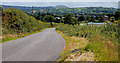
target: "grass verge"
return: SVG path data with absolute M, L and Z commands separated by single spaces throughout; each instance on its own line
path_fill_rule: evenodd
M 73 25 L 62 24 L 64 25 L 60 25 L 56 27 L 56 30 L 58 30 L 62 32 L 67 36 L 71 37 L 72 36 L 80 37 L 84 37 L 89 41 L 87 45 L 86 45 L 84 49 L 86 50 L 84 51 L 90 51 L 94 53 L 94 60 L 97 61 L 118 61 L 119 57 L 118 58 L 119 54 L 119 50 L 118 45 L 119 47 L 119 44 L 118 40 L 119 42 L 118 35 L 119 37 L 118 33 L 119 31 L 117 30 L 119 30 L 117 26 L 114 24 L 110 25 L 96 26 L 88 26 L 90 25 L 82 26 L 77 25 L 71 26 Z M 70 40 L 69 38 L 68 40 Z
M 106 38 L 105 36 L 101 34 L 102 35 L 99 34 L 95 34 L 97 35 L 93 35 L 93 37 L 89 39 L 89 42 L 86 47 L 87 50 L 94 52 L 95 56 L 95 61 L 118 61 L 118 46 L 116 46 L 115 42 L 110 41 L 109 37 L 107 36 Z
M 88 42 L 85 38 L 76 37 L 72 36 L 72 37 L 67 36 L 61 32 L 57 30 L 55 31 L 62 36 L 64 38 L 65 42 L 65 47 L 63 51 L 60 55 L 60 57 L 58 61 L 73 61 L 71 60 L 75 61 L 73 60 L 77 61 L 81 60 L 79 61 L 90 61 L 95 59 L 92 58 L 91 60 L 87 60 L 88 57 L 86 55 L 83 60 L 82 54 L 88 52 L 90 52 L 85 49 L 85 48 Z M 76 50 L 76 51 L 75 52 L 75 50 Z M 80 60 L 80 58 L 81 58 L 81 59 Z M 90 59 L 90 58 L 89 57 L 89 59 Z M 77 59 L 79 60 L 76 60 Z
M 58 33 L 64 38 L 66 42 L 64 43 L 66 43 L 65 46 L 63 53 L 62 52 L 60 56 L 63 56 L 58 60 L 61 61 L 72 61 L 70 60 L 69 60 L 72 54 L 72 56 L 78 55 L 80 54 L 81 56 L 84 52 L 85 54 L 84 54 L 86 57 L 86 55 L 90 55 L 91 54 L 92 56 L 93 57 L 92 53 L 89 54 L 87 54 L 86 53 L 93 52 L 94 54 L 94 59 L 91 60 L 96 61 L 118 61 L 118 53 L 119 55 L 118 50 L 119 52 L 118 47 L 117 45 L 116 47 L 116 44 L 114 42 L 110 41 L 108 36 L 106 37 L 102 35 L 98 34 L 93 35 L 93 37 L 89 39 L 89 40 L 88 42 L 85 38 L 81 38 L 73 36 L 71 37 L 66 35 L 60 31 L 56 30 L 57 32 Z M 81 50 L 77 52 L 73 53 L 75 54 L 71 53 L 67 53 L 75 49 L 78 49 L 76 48 L 81 48 Z M 79 61 L 88 61 L 88 60 L 91 61 L 90 59 L 86 60 L 87 58 L 85 59 L 83 55 L 83 57 L 84 58 L 78 58 L 82 60 Z

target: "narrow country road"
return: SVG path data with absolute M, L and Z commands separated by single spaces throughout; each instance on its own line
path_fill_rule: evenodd
M 42 32 L 30 35 L 23 38 L 21 38 L 14 40 L 6 42 L 2 44 L 2 61 L 53 61 L 57 60 L 58 57 L 61 52 L 63 51 L 65 43 L 64 39 L 57 33 L 56 34 L 55 28 L 50 28 L 52 29 L 46 29 L 43 31 Z

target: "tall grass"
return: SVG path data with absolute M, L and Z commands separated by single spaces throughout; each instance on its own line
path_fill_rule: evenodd
M 85 50 L 91 51 L 95 53 L 95 60 L 98 61 L 117 61 L 118 59 L 118 37 L 119 37 L 118 33 L 118 29 L 117 25 L 113 24 L 101 25 L 97 26 L 93 25 L 82 25 L 84 26 L 76 25 L 75 26 L 64 24 L 62 24 L 58 26 L 57 25 L 56 30 L 57 30 L 61 31 L 68 36 L 74 36 L 87 38 L 89 41 L 89 42 L 85 48 L 87 49 Z

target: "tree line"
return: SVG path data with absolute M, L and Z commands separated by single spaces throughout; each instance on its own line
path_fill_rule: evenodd
M 58 7 L 56 8 L 47 8 L 36 10 L 35 9 L 36 12 L 35 13 L 41 12 L 42 13 L 50 13 L 58 15 L 64 15 L 70 12 L 71 13 L 76 14 L 74 15 L 82 14 L 89 15 L 87 14 L 92 15 L 101 15 L 105 13 L 113 14 L 113 13 L 117 11 L 118 10 L 114 8 L 110 8 L 96 7 L 92 7 L 78 8 L 66 8 L 62 7 L 64 8 Z
M 107 22 L 108 21 L 113 22 L 117 21 L 117 24 L 119 22 L 120 18 L 120 11 L 116 11 L 115 13 L 111 14 L 102 14 L 101 16 L 95 15 L 76 15 L 72 13 L 68 13 L 64 15 L 57 15 L 50 13 L 40 13 L 40 12 L 37 14 L 30 14 L 33 16 L 38 20 L 40 20 L 44 22 L 48 22 L 53 23 L 51 22 L 58 23 L 70 24 L 74 25 L 75 24 L 80 24 L 82 22 L 88 23 L 89 22 L 98 22 L 96 23 Z

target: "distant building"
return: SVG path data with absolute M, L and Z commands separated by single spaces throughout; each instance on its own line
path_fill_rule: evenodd
M 103 17 L 105 21 L 106 19 L 108 22 L 108 16 L 104 15 Z
M 66 17 L 61 17 L 64 19 Z
M 108 18 L 108 16 L 104 15 L 105 18 Z
M 56 17 L 56 19 L 62 19 L 60 17 Z
M 92 25 L 90 26 L 97 25 L 104 25 L 108 23 L 98 23 L 88 22 L 87 25 Z

